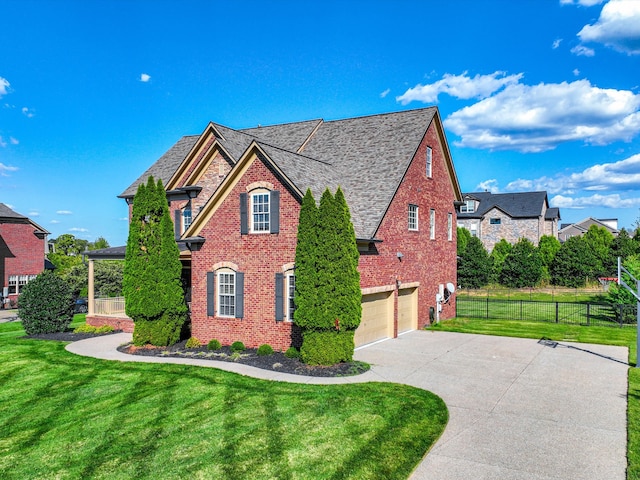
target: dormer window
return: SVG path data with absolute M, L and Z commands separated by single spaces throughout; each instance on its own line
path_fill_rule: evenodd
M 474 213 L 475 211 L 476 206 L 475 204 L 475 200 L 465 200 L 463 205 L 460 206 L 460 213 Z

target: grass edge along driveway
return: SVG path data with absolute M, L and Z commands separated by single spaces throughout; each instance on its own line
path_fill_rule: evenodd
M 637 331 L 635 326 L 628 326 L 623 328 L 570 325 L 540 322 L 532 322 L 459 318 L 444 320 L 430 329 L 445 331 L 539 339 L 544 337 L 556 341 L 561 341 L 622 346 L 629 348 L 629 363 L 631 367 L 628 372 L 627 422 L 627 480 L 640 480 L 640 368 L 634 368 L 637 362 L 636 339 Z
M 446 428 L 448 411 L 442 399 L 429 392 L 404 385 L 384 383 L 313 385 L 268 382 L 214 369 L 180 365 L 115 362 L 79 357 L 65 351 L 63 342 L 25 340 L 19 323 L 0 324 L 0 476 L 3 480 L 42 478 L 75 479 L 215 478 L 254 479 L 406 479 Z

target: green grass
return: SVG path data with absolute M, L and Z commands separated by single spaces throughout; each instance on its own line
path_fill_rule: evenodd
M 435 330 L 539 339 L 543 337 L 558 341 L 564 341 L 622 346 L 629 347 L 629 364 L 635 367 L 637 360 L 636 338 L 637 332 L 636 328 L 624 328 L 569 325 L 550 323 L 526 322 L 502 320 L 488 320 L 455 318 L 450 320 L 444 320 L 429 329 Z M 627 480 L 640 480 L 640 368 L 630 368 L 628 376 L 627 447 Z
M 113 362 L 76 356 L 65 351 L 63 342 L 25 340 L 19 323 L 0 324 L 0 476 L 3 480 L 45 478 L 68 479 L 224 478 L 235 479 L 406 479 L 444 430 L 449 414 L 442 400 L 429 392 L 401 384 L 373 383 L 324 386 L 267 382 L 214 369 L 180 365 Z

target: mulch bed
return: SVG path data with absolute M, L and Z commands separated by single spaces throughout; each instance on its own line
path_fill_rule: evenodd
M 247 349 L 241 352 L 234 354 L 228 345 L 218 350 L 212 351 L 205 346 L 194 348 L 185 348 L 186 340 L 169 347 L 137 347 L 130 344 L 118 347 L 119 352 L 135 355 L 186 358 L 194 358 L 208 360 L 232 362 L 244 364 L 263 369 L 298 375 L 302 375 L 318 377 L 334 377 L 358 375 L 369 370 L 369 365 L 363 362 L 356 362 L 342 363 L 330 366 L 312 366 L 302 363 L 299 359 L 286 357 L 283 352 L 275 352 L 270 355 L 257 355 L 257 349 Z
M 368 371 L 370 366 L 363 362 L 356 362 L 342 363 L 331 366 L 312 366 L 304 364 L 298 359 L 286 357 L 283 352 L 275 352 L 270 355 L 259 356 L 256 349 L 249 349 L 234 355 L 229 346 L 215 351 L 208 350 L 206 346 L 194 348 L 185 348 L 186 340 L 169 347 L 136 347 L 131 344 L 123 345 L 117 348 L 120 352 L 134 355 L 151 356 L 159 356 L 181 358 L 193 358 L 216 361 L 224 361 L 244 364 L 263 369 L 292 374 L 319 377 L 336 377 L 357 375 Z M 105 334 L 77 333 L 68 331 L 59 333 L 41 334 L 23 337 L 29 339 L 52 340 L 70 342 L 121 332 L 117 331 Z

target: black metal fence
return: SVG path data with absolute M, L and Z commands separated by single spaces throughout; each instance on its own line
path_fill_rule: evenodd
M 510 300 L 475 297 L 468 297 L 458 296 L 456 300 L 456 316 L 471 318 L 512 320 L 600 326 L 622 326 L 636 325 L 636 305 L 620 305 L 589 303 L 552 302 L 522 300 Z

